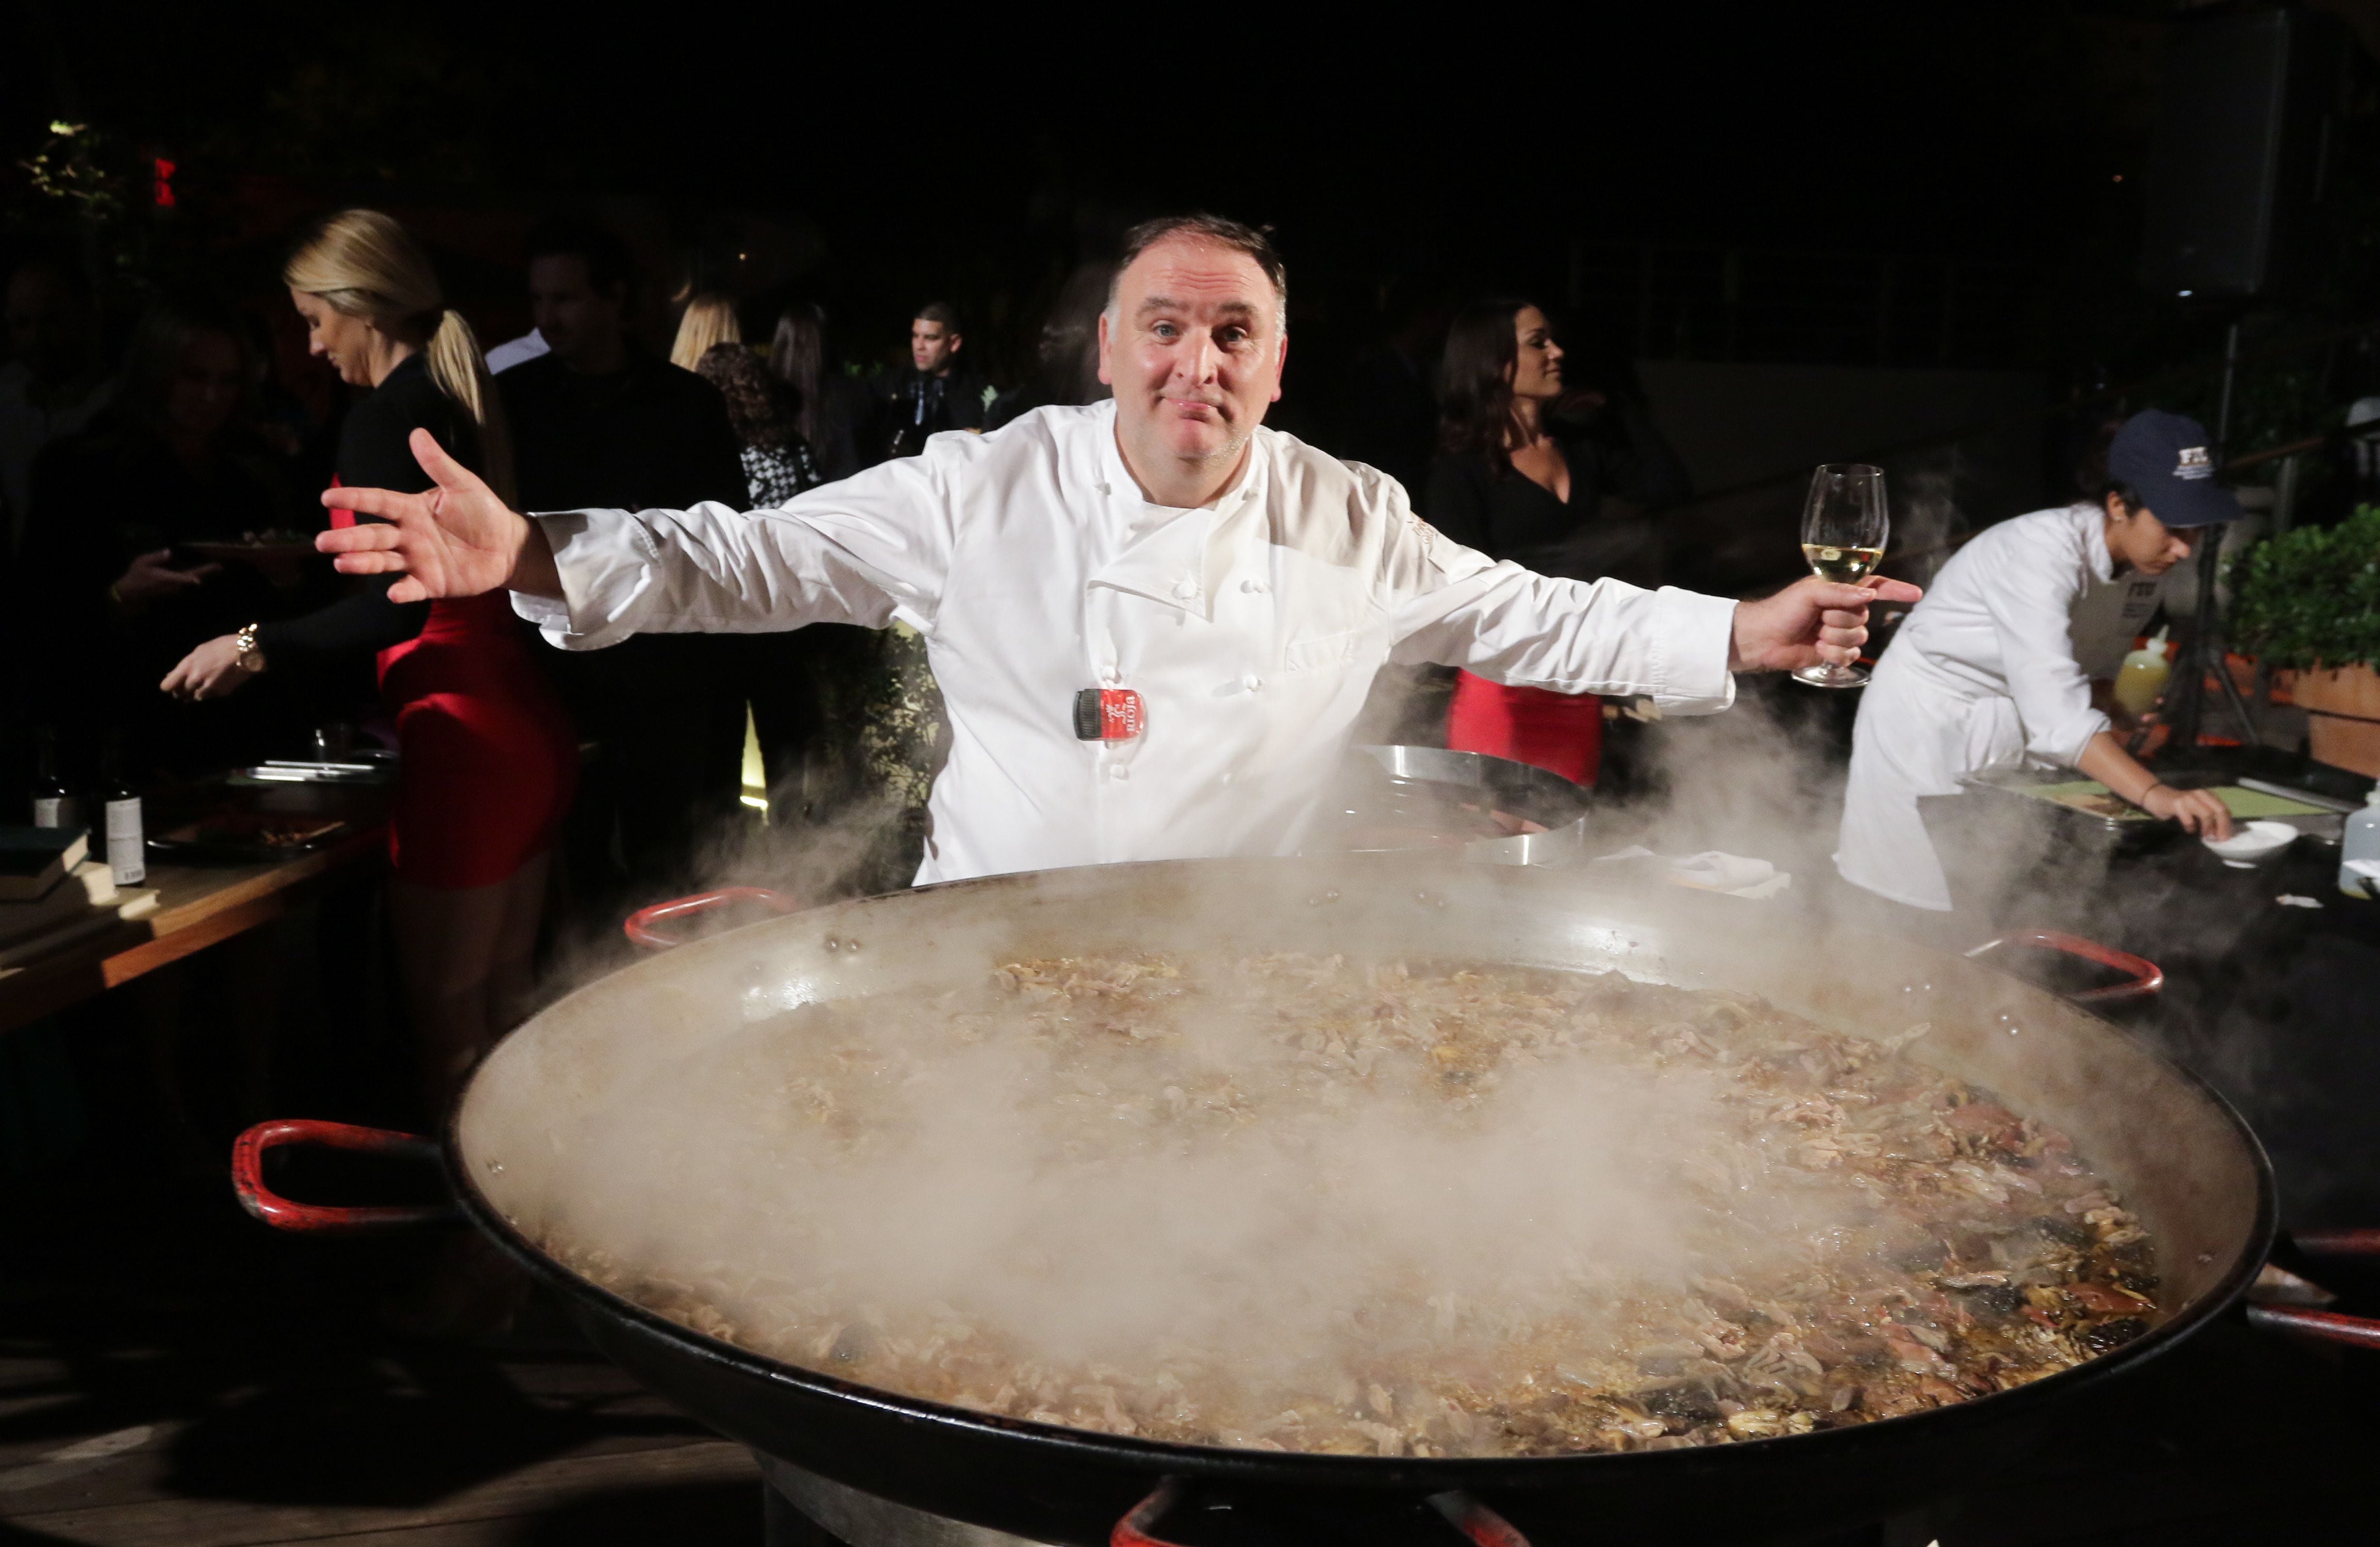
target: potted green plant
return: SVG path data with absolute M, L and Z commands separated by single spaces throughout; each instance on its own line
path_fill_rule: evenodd
M 2380 507 L 2364 505 L 2337 526 L 2300 528 L 2253 544 L 2231 564 L 2232 629 L 2239 644 L 2273 668 L 2293 671 L 2292 698 L 2309 716 L 2310 752 L 2317 760 L 2380 778 Z

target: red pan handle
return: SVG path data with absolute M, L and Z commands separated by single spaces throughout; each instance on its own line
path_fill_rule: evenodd
M 1523 1534 L 1472 1495 L 1458 1491 L 1434 1495 L 1427 1501 L 1475 1547 L 1530 1547 Z M 1167 1478 L 1118 1522 L 1111 1532 L 1110 1547 L 1177 1547 L 1164 1539 L 1152 1534 L 1158 1522 L 1178 1501 L 1184 1485 L 1180 1478 Z
M 1177 1478 L 1168 1478 L 1116 1522 L 1111 1533 L 1110 1547 L 1173 1547 L 1162 1539 L 1150 1534 L 1157 1522 L 1171 1509 L 1182 1492 L 1182 1481 Z
M 2380 1319 L 2302 1307 L 2252 1303 L 2245 1309 L 2249 1323 L 2263 1330 L 2295 1333 L 2355 1347 L 2380 1349 Z
M 2146 959 L 2062 932 L 2036 929 L 2014 932 L 1985 943 L 1964 953 L 1971 958 L 1978 958 L 2005 946 L 2031 946 L 2062 951 L 2132 975 L 2131 981 L 2072 994 L 2067 997 L 2081 1004 L 2125 1002 L 2147 997 L 2160 991 L 2165 978 L 2161 968 Z
M 280 1119 L 257 1124 L 237 1136 L 233 1148 L 232 1180 L 237 1198 L 249 1213 L 275 1228 L 297 1233 L 345 1233 L 444 1220 L 455 1215 L 451 1204 L 343 1207 L 301 1203 L 280 1196 L 266 1186 L 262 1177 L 263 1156 L 268 1150 L 285 1144 L 305 1143 L 361 1153 L 381 1154 L 437 1163 L 441 1153 L 435 1140 L 419 1135 L 324 1120 Z
M 657 930 L 653 925 L 668 920 L 695 915 L 740 902 L 759 903 L 780 914 L 800 911 L 801 904 L 791 897 L 769 888 L 755 887 L 732 887 L 660 902 L 637 911 L 625 921 L 624 931 L 630 942 L 648 949 L 666 949 L 682 942 Z
M 1428 1502 L 1475 1547 L 1530 1547 L 1526 1539 L 1509 1523 L 1475 1497 L 1461 1491 L 1451 1491 L 1431 1496 Z
M 2299 1250 L 2313 1257 L 2380 1256 L 2380 1228 L 2336 1228 L 2332 1229 L 2301 1229 L 2289 1231 L 2289 1239 Z

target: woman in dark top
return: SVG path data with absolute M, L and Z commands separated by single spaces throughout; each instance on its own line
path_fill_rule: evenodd
M 737 693 L 748 706 L 753 737 L 761 755 L 771 824 L 777 827 L 843 820 L 855 809 L 870 810 L 876 840 L 843 882 L 861 891 L 892 889 L 913 876 L 922 853 L 923 801 L 947 751 L 940 698 L 918 635 L 898 625 L 880 631 L 837 623 L 814 623 L 794 630 L 713 636 L 713 643 L 734 646 Z M 742 344 L 719 344 L 705 352 L 696 370 L 720 391 L 738 441 L 753 508 L 774 507 L 824 482 L 801 429 L 800 393 Z
M 706 641 L 734 673 L 732 707 L 748 707 L 750 729 L 761 755 L 764 786 L 775 804 L 770 815 L 782 826 L 807 755 L 825 731 L 818 678 L 849 652 L 851 639 L 864 638 L 868 632 L 837 624 L 816 624 L 795 630 L 715 636 Z M 752 509 L 773 508 L 824 481 L 800 429 L 801 391 L 774 373 L 742 344 L 720 344 L 707 349 L 693 369 L 720 392 L 730 425 L 738 441 Z
M 711 344 L 692 368 L 722 393 L 730 425 L 739 442 L 751 509 L 773 508 L 823 481 L 811 448 L 798 430 L 800 398 L 797 389 L 771 375 L 753 351 L 738 342 Z
M 1434 464 L 1421 513 L 1446 537 L 1494 558 L 1563 578 L 1659 584 L 1658 534 L 1643 517 L 1606 519 L 1601 506 L 1607 493 L 1641 506 L 1668 502 L 1688 492 L 1683 468 L 1633 405 L 1610 408 L 1590 396 L 1565 398 L 1561 350 L 1542 308 L 1521 299 L 1479 302 L 1459 313 L 1451 327 L 1441 369 L 1441 454 Z M 1599 697 L 1497 683 L 1466 671 L 1459 674 L 1448 726 L 1449 746 L 1531 763 L 1579 782 L 1595 783 L 1600 759 L 1602 708 Z M 1573 404 L 1616 421 L 1609 428 L 1563 412 Z
M 402 763 L 391 828 L 391 914 L 428 1094 L 443 1107 L 477 1056 L 524 1010 L 549 852 L 576 781 L 576 737 L 502 592 L 466 600 L 396 604 L 387 595 L 394 580 L 374 580 L 309 617 L 251 626 L 199 647 L 164 682 L 166 690 L 196 700 L 221 696 L 277 660 L 378 651 L 382 696 L 395 717 Z M 498 402 L 468 325 L 444 304 L 427 258 L 395 221 L 371 211 L 334 215 L 298 248 L 284 273 L 316 353 L 326 356 L 348 382 L 374 389 L 350 410 L 341 433 L 335 483 L 419 491 L 431 487 L 408 441 L 419 429 L 505 489 L 512 475 Z M 333 525 L 350 525 L 352 514 L 333 509 Z
M 155 695 L 157 678 L 196 645 L 251 619 L 285 617 L 319 604 L 333 577 L 326 564 L 283 549 L 227 563 L 192 554 L 188 545 L 238 541 L 313 522 L 255 432 L 250 411 L 255 362 L 237 319 L 204 304 L 176 300 L 152 307 L 134 333 L 114 403 L 85 433 L 48 447 L 33 465 L 25 552 L 11 611 L 52 664 L 29 685 L 33 717 L 57 729 L 69 755 L 86 763 L 105 733 L 121 733 L 127 774 L 187 776 L 288 750 L 310 716 L 304 693 L 251 694 L 232 716 L 195 712 Z
M 795 429 L 826 482 L 840 480 L 859 471 L 856 425 L 865 409 L 864 395 L 827 362 L 823 320 L 817 307 L 806 304 L 789 308 L 779 318 L 767 362 L 770 370 L 794 391 Z

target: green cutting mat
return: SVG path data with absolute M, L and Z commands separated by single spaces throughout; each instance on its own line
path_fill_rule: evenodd
M 2233 785 L 2212 789 L 2224 803 L 2234 818 L 2243 820 L 2325 815 L 2322 807 Z M 2095 780 L 2077 780 L 2022 788 L 2021 793 L 2087 810 L 2098 809 L 2096 802 L 2119 805 L 2105 784 Z M 2148 813 L 2126 805 L 2119 811 L 2110 809 L 2104 813 L 2126 820 L 2149 820 Z

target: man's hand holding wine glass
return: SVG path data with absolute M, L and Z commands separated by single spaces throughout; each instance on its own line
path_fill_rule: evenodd
M 414 429 L 409 445 L 435 488 L 419 494 L 343 488 L 325 491 L 322 502 L 382 520 L 327 530 L 316 538 L 317 550 L 335 555 L 335 568 L 350 574 L 403 574 L 388 593 L 396 603 L 473 596 L 502 588 L 553 598 L 563 594 L 551 549 L 536 525 L 506 506 L 480 477 L 446 454 L 426 429 Z
M 1913 601 L 1919 598 L 1914 587 L 1875 578 L 1872 574 L 1885 553 L 1889 529 L 1883 470 L 1868 464 L 1829 464 L 1815 468 L 1805 504 L 1801 534 L 1803 554 L 1821 587 L 1833 593 L 1836 600 L 1826 604 L 1825 629 L 1839 636 L 1857 633 L 1855 644 L 1864 642 L 1865 605 L 1851 600 L 1851 594 L 1864 587 L 1876 598 Z M 1820 688 L 1846 688 L 1865 685 L 1869 674 L 1856 668 L 1856 648 L 1849 655 L 1820 653 L 1820 659 L 1790 668 L 1796 681 Z M 1856 622 L 1837 622 L 1836 613 L 1857 613 Z M 1822 644 L 1839 649 L 1845 640 L 1823 637 Z
M 1812 577 L 1798 581 L 1767 598 L 1738 604 L 1728 667 L 1736 671 L 1780 670 L 1799 674 L 1828 667 L 1848 667 L 1856 661 L 1868 636 L 1868 609 L 1876 601 L 1914 603 L 1924 596 L 1920 588 L 1906 582 L 1873 576 L 1858 586 Z

